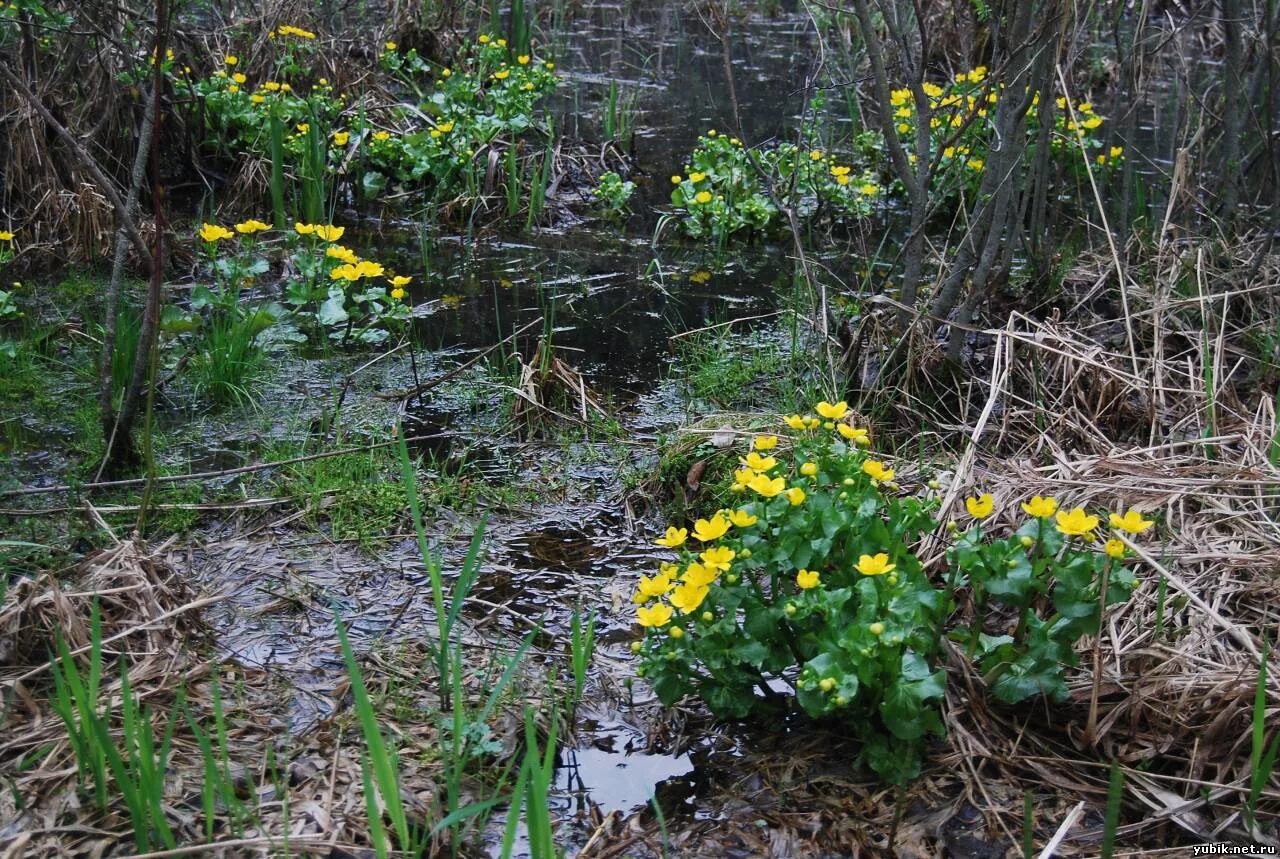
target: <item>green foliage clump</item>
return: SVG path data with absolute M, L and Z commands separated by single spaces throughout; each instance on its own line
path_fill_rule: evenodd
M 1040 693 L 1062 697 L 1064 667 L 1075 664 L 1074 650 L 1081 637 L 1098 632 L 1103 607 L 1126 599 L 1134 586 L 1133 572 L 1122 565 L 1124 542 L 1114 537 L 1098 552 L 1091 541 L 1100 521 L 1083 510 L 1059 511 L 1053 499 L 1032 499 L 1025 508 L 1032 518 L 1006 538 L 987 534 L 979 524 L 995 509 L 990 494 L 965 499 L 969 515 L 979 522 L 959 538 L 948 557 L 952 567 L 939 582 L 929 577 L 914 549 L 923 536 L 938 529 L 936 496 L 903 494 L 893 469 L 870 452 L 868 431 L 847 423 L 847 404 L 819 402 L 814 415 L 790 415 L 785 421 L 793 431 L 788 451 L 776 435 L 756 436 L 727 490 L 742 501 L 686 528 L 672 526 L 657 543 L 679 553 L 652 577 L 641 577 L 635 599 L 644 638 L 633 645 L 643 675 L 666 705 L 694 693 L 718 716 L 741 718 L 780 698 L 814 717 L 835 719 L 854 727 L 863 743 L 860 761 L 888 782 L 901 783 L 917 774 L 928 735 L 941 735 L 944 676 L 938 664 L 944 634 L 971 642 L 971 652 L 1003 701 L 1015 702 Z M 968 626 L 949 627 L 957 588 L 969 587 L 975 611 Z M 1003 622 L 1000 611 L 1013 604 L 1022 618 L 1013 636 L 987 635 L 985 627 Z M 1113 530 L 1140 533 L 1152 524 L 1133 511 L 1110 516 Z

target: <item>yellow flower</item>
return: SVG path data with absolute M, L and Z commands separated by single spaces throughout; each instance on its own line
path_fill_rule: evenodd
M 876 483 L 891 481 L 895 475 L 894 469 L 885 467 L 883 463 L 877 460 L 865 460 L 862 465 L 862 471 L 871 477 Z
M 752 445 L 753 450 L 764 451 L 775 449 L 778 443 L 778 439 L 776 435 L 758 435 L 753 438 Z
M 8 242 L 13 240 L 14 236 L 14 233 L 10 231 L 0 231 L 0 241 L 4 241 Z
M 678 174 L 673 174 L 670 178 L 671 183 L 674 185 L 679 185 L 683 181 L 681 176 Z
M 499 47 L 506 48 L 507 46 L 507 40 L 504 38 L 499 38 L 496 43 Z
M 792 506 L 798 506 L 805 500 L 806 495 L 803 489 L 799 487 L 792 487 L 785 491 L 785 496 Z
M 787 416 L 783 419 L 792 430 L 802 431 L 807 428 L 807 424 L 804 418 L 797 414 Z
M 1093 106 L 1091 102 L 1083 102 L 1077 105 L 1077 109 L 1082 113 L 1088 114 L 1093 112 Z
M 494 72 L 493 77 L 497 80 L 504 80 L 510 76 L 510 70 L 506 69 L 499 69 L 498 71 Z
M 480 44 L 487 44 L 491 41 L 491 37 L 486 34 L 481 34 L 478 39 Z
M 336 280 L 345 280 L 351 282 L 358 281 L 362 275 L 356 265 L 347 263 L 334 268 L 330 273 L 330 277 Z
M 204 223 L 199 232 L 201 239 L 206 242 L 214 242 L 233 237 L 232 232 L 218 225 L 208 223 Z
M 718 546 L 706 550 L 699 555 L 705 566 L 712 569 L 724 571 L 728 570 L 737 553 L 727 546 Z
M 831 174 L 837 177 L 842 176 L 846 176 L 850 173 L 851 169 L 849 166 L 836 165 L 832 165 L 830 169 Z
M 360 277 L 377 277 L 384 274 L 384 267 L 378 263 L 366 260 L 361 260 L 356 264 Z
M 1136 535 L 1144 532 L 1154 525 L 1154 520 L 1144 519 L 1139 511 L 1131 509 L 1122 515 L 1112 512 L 1109 517 L 1110 524 L 1113 529 Z
M 783 492 L 786 487 L 785 479 L 781 477 L 770 479 L 766 474 L 756 474 L 746 486 L 766 498 L 771 498 Z
M 800 471 L 802 475 L 811 477 L 817 474 L 818 468 L 817 464 L 813 462 L 806 462 L 801 466 Z
M 309 235 L 314 233 L 316 229 L 315 226 L 299 222 L 295 222 L 295 231 L 300 235 Z
M 704 190 L 695 195 L 695 202 L 699 204 L 704 204 L 709 203 L 712 199 L 712 194 L 708 191 Z
M 1099 520 L 1096 516 L 1088 515 L 1082 507 L 1077 507 L 1069 511 L 1058 511 L 1055 518 L 1057 528 L 1062 534 L 1070 536 L 1078 536 L 1087 535 L 1099 526 Z
M 297 132 L 300 134 L 305 134 L 309 132 L 310 128 L 309 123 L 299 123 L 296 127 Z
M 982 519 L 988 517 L 993 512 L 994 506 L 993 496 L 989 493 L 984 493 L 974 497 L 966 497 L 965 502 L 966 508 L 970 515 L 977 519 Z
M 749 468 L 745 468 L 735 470 L 734 475 L 735 486 L 746 487 L 750 484 L 751 480 L 756 476 L 756 472 Z
M 706 174 L 703 172 L 693 172 L 689 174 L 688 180 L 696 184 L 702 181 L 706 178 Z
M 931 98 L 937 98 L 941 96 L 943 91 L 938 85 L 931 82 L 925 82 L 922 86 L 924 93 Z
M 704 519 L 697 519 L 694 525 L 693 536 L 703 543 L 711 542 L 720 539 L 731 527 L 730 521 L 718 512 L 710 520 Z
M 694 587 L 706 587 L 716 580 L 720 573 L 719 568 L 694 562 L 689 564 L 685 571 L 680 578 L 681 582 Z
M 391 136 L 389 132 L 385 131 L 376 131 L 372 136 L 374 140 L 380 142 L 388 140 Z
M 262 88 L 270 92 L 280 91 L 281 87 L 281 83 L 274 81 L 267 81 L 262 84 Z
M 733 525 L 740 528 L 750 527 L 758 521 L 758 517 L 743 509 L 732 510 L 727 516 Z
M 663 603 L 659 603 L 651 607 L 641 606 L 637 608 L 637 622 L 643 627 L 662 627 L 669 623 L 673 614 L 672 607 Z
M 335 145 L 341 147 L 347 145 L 349 138 L 349 133 L 345 131 L 334 132 L 332 136 L 333 141 Z
M 261 104 L 265 102 L 265 96 L 256 93 L 251 96 L 251 102 L 254 104 Z
M 555 67 L 555 63 L 548 61 L 544 63 L 544 67 L 548 70 L 553 70 Z
M 1109 149 L 1111 159 L 1117 159 L 1123 156 L 1124 150 L 1123 146 L 1114 146 Z
M 399 288 L 408 285 L 413 278 L 409 276 L 402 276 L 398 275 L 390 278 L 389 281 L 393 286 Z
M 530 60 L 529 55 L 518 55 L 517 60 L 518 64 L 523 65 L 529 64 Z
M 329 225 L 314 225 L 314 234 L 325 242 L 335 242 L 342 237 L 345 231 L 345 227 Z
M 238 57 L 234 55 L 226 55 L 224 59 L 225 64 L 229 66 L 236 66 L 239 61 Z
M 843 186 L 848 185 L 850 181 L 850 177 L 847 175 L 840 175 L 834 178 L 838 185 Z
M 823 159 L 823 154 L 821 150 L 814 149 L 810 151 L 809 156 L 812 161 L 819 161 Z
M 1124 543 L 1118 539 L 1113 538 L 1107 540 L 1104 546 L 1104 550 L 1105 554 L 1112 558 L 1119 559 L 1125 555 L 1126 547 Z
M 842 437 L 853 442 L 857 445 L 866 447 L 870 445 L 869 431 L 864 428 L 853 427 L 844 423 L 838 423 L 837 430 Z
M 705 585 L 698 586 L 685 582 L 676 587 L 671 593 L 669 598 L 672 605 L 685 614 L 689 614 L 696 610 L 702 604 L 709 592 L 709 588 Z
M 252 234 L 270 229 L 270 225 L 255 219 L 250 219 L 234 225 L 236 232 L 243 234 Z
M 891 91 L 890 96 L 891 105 L 896 107 L 902 105 L 911 98 L 911 93 L 909 89 L 903 88 Z
M 683 545 L 686 541 L 688 534 L 687 529 L 672 527 L 668 527 L 664 536 L 655 540 L 655 544 L 668 548 L 676 548 Z
M 358 258 L 354 251 L 342 245 L 335 244 L 326 248 L 326 257 L 336 259 L 346 263 L 354 265 L 358 262 Z
M 640 576 L 635 601 L 642 603 L 664 595 L 670 590 L 672 584 L 671 575 L 663 574 L 650 577 Z
M 885 574 L 894 570 L 896 565 L 888 562 L 888 557 L 886 553 L 879 553 L 873 556 L 861 554 L 856 568 L 862 575 L 873 576 Z
M 228 87 L 228 93 L 233 94 L 237 94 L 240 90 L 239 86 L 233 84 Z
M 768 472 L 777 466 L 778 462 L 776 458 L 772 456 L 762 456 L 757 451 L 752 451 L 745 457 L 740 458 L 740 463 L 756 472 Z
M 397 49 L 397 43 L 393 41 L 387 41 L 384 46 L 385 50 L 389 52 L 395 52 Z
M 832 404 L 825 401 L 820 402 L 814 407 L 818 414 L 827 419 L 832 420 L 839 420 L 845 416 L 848 412 L 849 408 L 846 402 L 842 400 L 836 404 Z
M 1034 518 L 1047 518 L 1054 515 L 1058 508 L 1057 500 L 1052 497 L 1033 496 L 1029 502 L 1026 502 L 1021 505 L 1023 511 Z
M 405 289 L 397 287 L 391 290 L 389 294 L 390 297 L 395 300 L 401 300 L 405 298 L 406 294 Z
M 983 168 L 985 163 L 983 159 L 975 158 L 970 158 L 967 162 L 967 166 L 974 171 L 981 171 Z
M 879 186 L 872 183 L 866 183 L 859 187 L 859 192 L 865 196 L 874 196 L 879 193 Z
M 816 571 L 811 571 L 806 569 L 802 569 L 797 572 L 796 581 L 797 587 L 803 590 L 811 589 L 817 587 L 820 583 L 820 574 Z
M 440 132 L 446 134 L 452 131 L 454 127 L 454 121 L 447 121 L 438 124 L 437 127 Z

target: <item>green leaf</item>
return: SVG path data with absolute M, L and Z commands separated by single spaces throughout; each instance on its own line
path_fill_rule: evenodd
M 320 323 L 327 326 L 336 325 L 347 321 L 349 316 L 345 308 L 345 292 L 339 287 L 332 287 L 329 291 L 327 300 L 322 303 L 317 313 L 317 318 Z

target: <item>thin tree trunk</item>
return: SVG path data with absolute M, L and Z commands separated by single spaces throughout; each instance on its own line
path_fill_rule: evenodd
M 123 226 L 117 230 L 111 278 L 107 292 L 99 380 L 99 396 L 100 416 L 106 448 L 95 481 L 100 479 L 105 466 L 112 458 L 117 425 L 114 398 L 114 377 L 113 368 L 117 336 L 117 329 L 125 259 L 129 238 Z M 145 99 L 144 113 L 137 140 L 138 146 L 133 165 L 125 206 L 130 213 L 136 211 L 141 188 L 146 176 L 146 170 L 151 143 L 151 134 L 157 110 L 157 101 L 153 96 Z

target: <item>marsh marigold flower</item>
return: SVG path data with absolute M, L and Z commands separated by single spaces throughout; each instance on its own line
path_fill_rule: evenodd
M 250 219 L 234 225 L 235 231 L 241 234 L 247 235 L 263 231 L 270 229 L 270 225 L 255 219 Z
M 672 583 L 671 575 L 662 574 L 651 577 L 641 576 L 638 585 L 634 600 L 639 603 L 643 603 L 664 595 L 670 590 Z
M 740 463 L 756 472 L 768 472 L 777 466 L 778 462 L 776 458 L 772 456 L 762 456 L 757 451 L 752 451 L 745 457 L 740 458 Z
M 637 608 L 637 622 L 643 627 L 647 628 L 664 626 L 669 623 L 673 615 L 672 607 L 661 602 L 651 607 L 641 606 Z
M 696 194 L 694 199 L 697 204 L 706 204 L 712 201 L 712 194 L 708 191 L 704 190 Z
M 687 539 L 688 533 L 687 529 L 673 527 L 668 527 L 664 536 L 655 540 L 655 544 L 668 548 L 676 548 L 683 545 Z
M 206 242 L 215 242 L 233 237 L 233 233 L 225 228 L 215 224 L 205 223 L 201 227 L 199 231 L 200 238 Z
M 816 404 L 815 409 L 820 416 L 829 420 L 839 420 L 845 416 L 849 410 L 847 403 L 843 401 L 833 404 L 823 401 Z
M 869 433 L 867 429 L 854 427 L 844 423 L 837 423 L 837 430 L 844 439 L 851 441 L 857 445 L 865 447 L 870 445 Z
M 705 587 L 714 582 L 721 572 L 718 568 L 697 562 L 689 564 L 680 578 L 681 582 L 696 587 Z
M 1033 496 L 1028 502 L 1024 502 L 1021 506 L 1024 512 L 1033 517 L 1039 519 L 1048 518 L 1054 515 L 1058 508 L 1058 503 L 1053 497 L 1049 496 L 1044 497 L 1038 496 Z
M 753 449 L 759 451 L 767 451 L 776 448 L 778 441 L 777 435 L 758 435 L 753 438 L 752 445 Z
M 332 136 L 334 144 L 339 147 L 347 145 L 349 138 L 349 133 L 345 131 L 334 132 Z
M 701 542 L 710 542 L 720 539 L 731 527 L 730 521 L 718 512 L 710 520 L 704 519 L 697 519 L 694 525 L 693 536 Z
M 818 470 L 817 464 L 813 462 L 806 462 L 800 466 L 800 473 L 805 476 L 811 477 L 816 475 Z
M 891 572 L 896 568 L 895 564 L 890 563 L 886 553 L 878 553 L 874 556 L 861 554 L 856 568 L 862 575 L 873 576 L 883 575 Z
M 1077 507 L 1069 511 L 1058 511 L 1055 518 L 1057 529 L 1063 534 L 1069 536 L 1083 536 L 1089 534 L 1098 527 L 1099 521 L 1098 517 L 1087 514 L 1082 507 Z
M 395 287 L 390 291 L 389 296 L 395 300 L 401 300 L 405 298 L 406 294 L 405 290 L 399 287 Z
M 316 225 L 314 228 L 314 234 L 325 242 L 335 242 L 339 240 L 345 232 L 345 227 L 329 225 Z
M 798 506 L 806 500 L 806 495 L 803 489 L 798 487 L 792 487 L 786 490 L 785 495 L 789 503 L 793 506 Z
M 710 568 L 726 572 L 731 566 L 732 562 L 736 556 L 736 552 L 731 548 L 724 546 L 717 546 L 704 551 L 699 556 L 704 565 Z
M 530 55 L 519 55 L 517 58 L 517 63 L 521 65 L 528 65 L 530 61 Z
M 389 282 L 395 287 L 400 288 L 408 285 L 413 278 L 409 276 L 402 276 L 398 275 L 389 278 Z
M 709 592 L 709 588 L 705 585 L 696 585 L 686 582 L 676 587 L 669 596 L 670 604 L 685 614 L 689 614 L 696 610 L 702 604 Z
M 0 241 L 11 242 L 14 238 L 15 233 L 5 230 L 7 231 L 0 231 Z
M 1112 558 L 1117 559 L 1123 558 L 1127 548 L 1121 539 L 1112 538 L 1107 540 L 1103 547 L 1105 554 Z
M 733 525 L 740 528 L 750 527 L 758 522 L 758 517 L 743 509 L 732 510 L 727 516 Z
M 965 502 L 966 508 L 970 515 L 977 519 L 982 519 L 988 517 L 993 512 L 994 506 L 994 501 L 991 493 L 984 493 L 974 497 L 966 497 Z
M 1154 524 L 1153 520 L 1144 519 L 1139 511 L 1131 509 L 1123 514 L 1111 513 L 1109 517 L 1110 524 L 1113 529 L 1136 535 L 1142 533 L 1151 528 Z
M 797 572 L 796 583 L 797 587 L 803 590 L 811 589 L 817 587 L 820 583 L 820 574 L 816 571 L 811 571 L 806 569 L 802 569 Z
M 225 64 L 229 66 L 236 66 L 239 61 L 238 57 L 234 55 L 225 55 L 224 60 Z
M 358 262 L 358 258 L 354 251 L 340 244 L 335 244 L 326 248 L 326 256 L 332 259 L 336 259 L 346 263 L 354 265 Z
M 865 460 L 862 465 L 862 471 L 868 475 L 878 483 L 891 481 L 895 475 L 894 469 L 885 467 L 883 463 L 877 460 Z
M 746 486 L 766 498 L 772 498 L 783 492 L 786 487 L 785 479 L 781 477 L 771 479 L 765 474 L 756 474 Z

